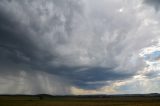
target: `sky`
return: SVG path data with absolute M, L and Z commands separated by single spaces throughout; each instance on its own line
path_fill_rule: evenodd
M 156 93 L 160 93 L 160 11 L 160 0 L 0 0 L 0 94 L 41 94 L 64 95 L 113 94 L 133 94 Z

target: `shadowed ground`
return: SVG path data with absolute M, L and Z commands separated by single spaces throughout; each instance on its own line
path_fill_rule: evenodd
M 22 95 L 9 96 L 4 95 L 6 96 L 0 96 L 0 106 L 160 106 L 160 96 L 55 96 L 43 95 L 31 96 L 31 95 L 26 96 Z

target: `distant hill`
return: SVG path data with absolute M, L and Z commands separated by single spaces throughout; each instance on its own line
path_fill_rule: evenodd
M 152 93 L 148 94 L 124 94 L 110 95 L 56 95 L 44 94 L 30 95 L 18 94 L 12 95 L 8 94 L 4 94 L 0 95 L 0 97 L 5 96 L 11 97 L 15 96 L 18 97 L 16 96 L 21 97 L 29 97 L 27 96 L 31 97 L 34 97 L 42 99 L 43 98 L 48 98 L 61 97 L 65 98 L 66 96 L 66 98 L 70 97 L 79 98 L 100 98 L 115 97 L 143 97 L 154 96 L 158 97 L 156 96 L 160 97 L 160 94 L 158 93 Z

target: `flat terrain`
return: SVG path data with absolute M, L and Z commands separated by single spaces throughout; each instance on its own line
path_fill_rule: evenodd
M 99 96 L 93 96 L 95 97 L 89 96 L 84 97 L 78 96 L 62 96 L 64 97 L 57 96 L 39 95 L 35 96 L 13 95 L 15 96 L 4 95 L 6 96 L 2 95 L 4 96 L 0 96 L 0 106 L 160 106 L 160 96 L 107 96 L 103 97 Z

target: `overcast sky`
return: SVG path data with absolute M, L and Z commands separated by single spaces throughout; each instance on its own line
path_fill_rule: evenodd
M 43 93 L 57 95 L 76 94 L 74 95 L 93 94 L 122 94 L 145 93 L 160 93 L 160 0 L 0 0 L 0 94 L 36 94 Z

